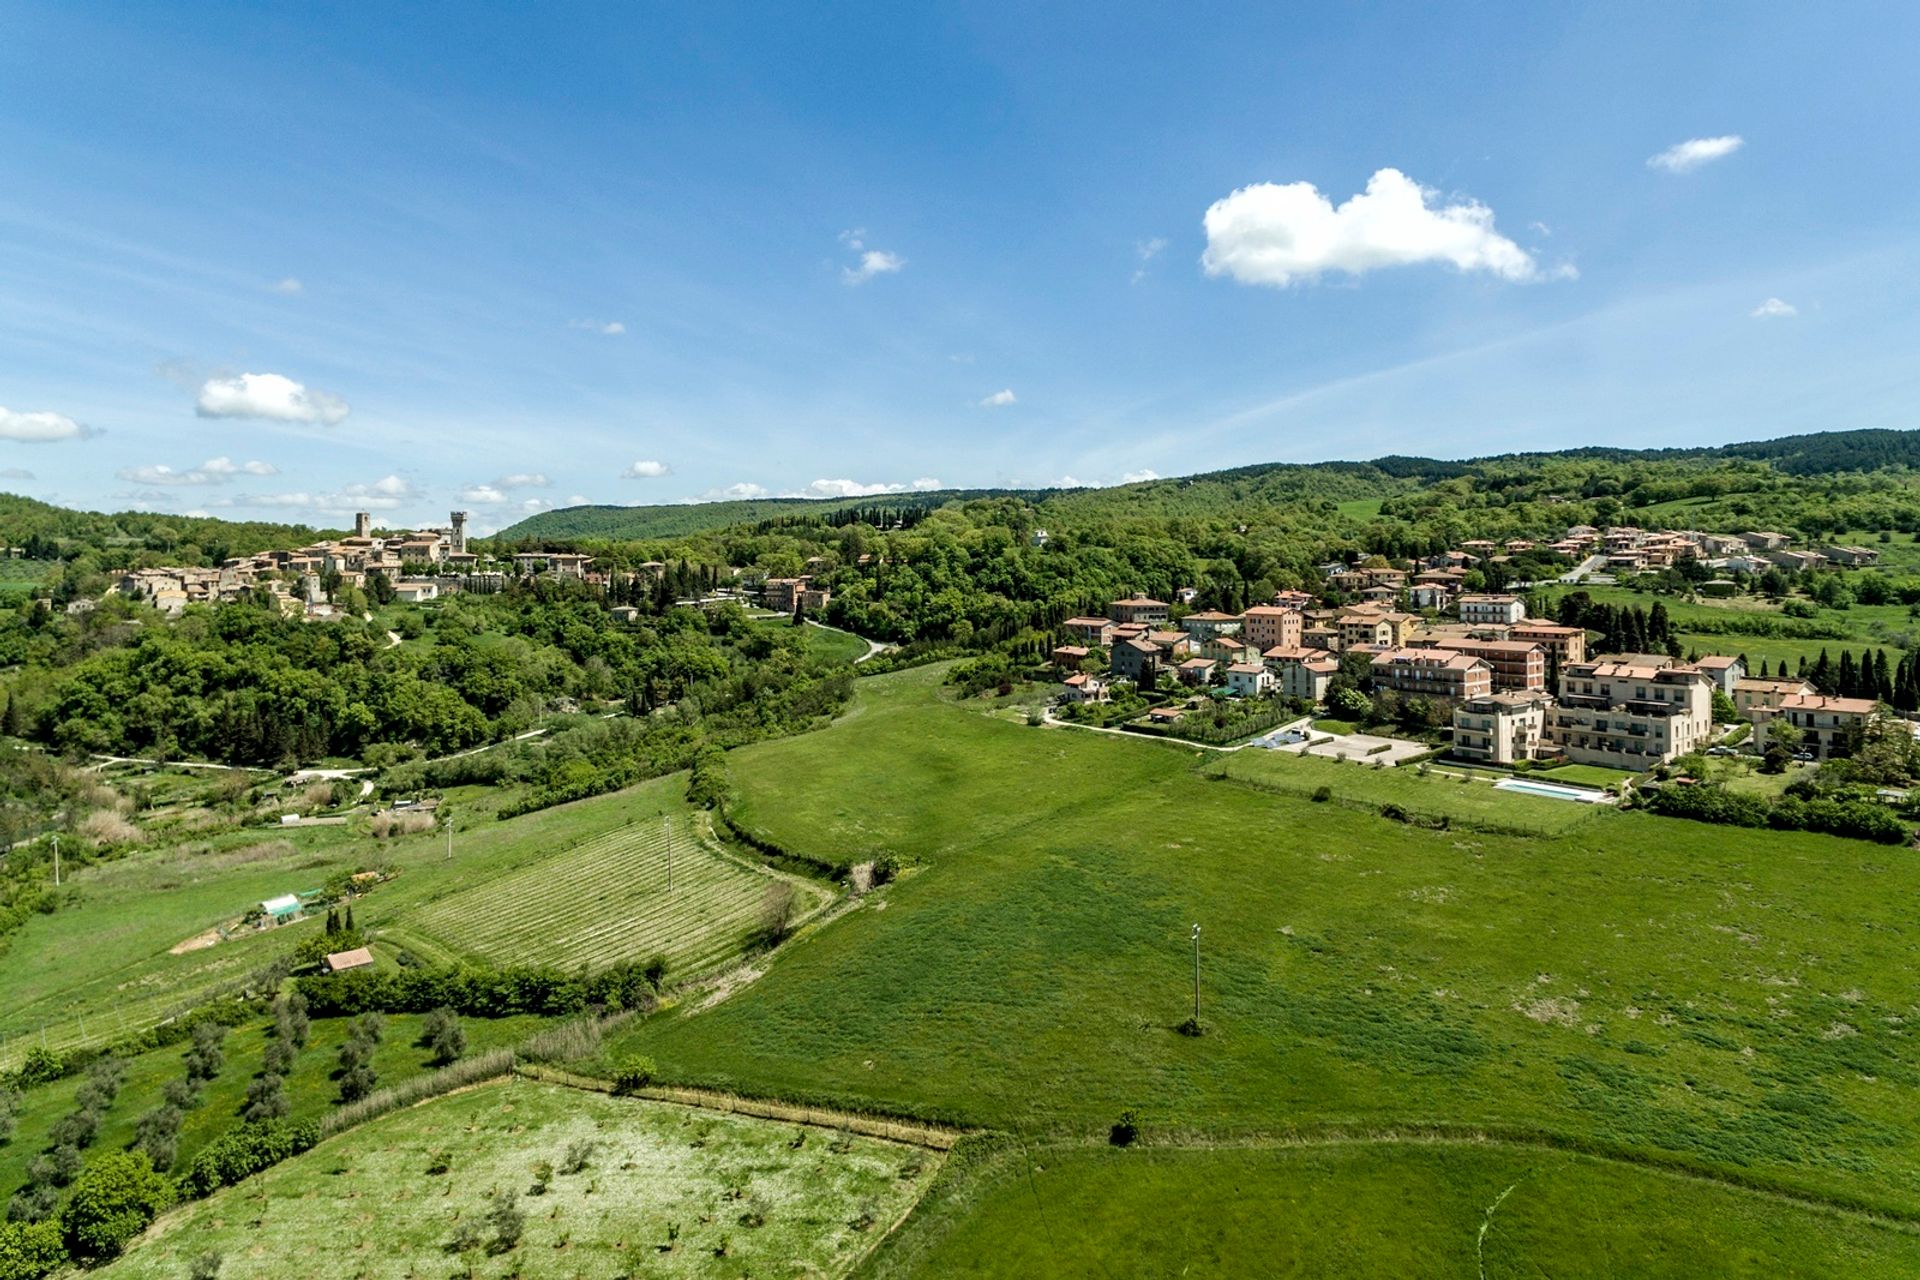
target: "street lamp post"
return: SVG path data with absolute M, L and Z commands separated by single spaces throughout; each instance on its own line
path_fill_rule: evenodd
M 1194 957 L 1194 1022 L 1197 1028 L 1200 1017 L 1200 924 L 1194 923 L 1192 933 L 1192 938 Z

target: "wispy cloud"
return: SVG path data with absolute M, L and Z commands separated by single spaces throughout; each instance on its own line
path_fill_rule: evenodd
M 1776 318 L 1789 318 L 1799 315 L 1797 307 L 1777 297 L 1769 297 L 1750 312 L 1750 317 L 1763 319 Z
M 351 409 L 343 399 L 276 373 L 242 373 L 234 376 L 209 378 L 201 387 L 196 406 L 197 415 L 206 418 L 235 418 L 329 425 L 335 425 L 346 418 Z
M 34 473 L 25 469 L 14 467 L 0 468 L 0 479 L 8 480 L 31 481 L 35 479 Z
M 1722 136 L 1690 139 L 1674 145 L 1648 158 L 1646 163 L 1650 167 L 1677 174 L 1690 172 L 1702 166 L 1730 155 L 1744 146 L 1744 139 L 1738 135 Z
M 332 491 L 300 491 L 238 496 L 231 501 L 233 506 L 300 510 L 329 515 L 349 514 L 357 511 L 392 512 L 421 496 L 410 482 L 396 474 L 390 474 L 374 482 L 349 484 Z
M 1147 273 L 1149 264 L 1163 252 L 1169 242 L 1163 237 L 1156 237 L 1144 241 L 1136 242 L 1135 249 L 1137 264 L 1131 278 L 1131 283 L 1138 283 Z
M 267 477 L 279 474 L 278 469 L 270 463 L 258 460 L 236 463 L 224 455 L 206 461 L 196 467 L 174 468 L 164 464 L 122 467 L 115 472 L 116 478 L 126 482 L 152 487 L 204 486 L 228 484 L 240 476 Z
M 1014 392 L 1010 389 L 1003 389 L 984 398 L 977 402 L 977 407 L 986 408 L 998 408 L 1012 406 L 1018 402 Z
M 297 278 L 289 276 L 278 281 L 271 287 L 273 292 L 289 296 L 302 294 L 304 290 L 303 282 Z
M 886 482 L 860 482 L 849 479 L 817 479 L 802 489 L 781 496 L 811 498 L 838 498 L 872 496 L 914 491 L 939 490 L 943 486 L 939 480 L 927 476 L 908 483 Z
M 1484 272 L 1513 282 L 1572 277 L 1577 274 L 1569 265 L 1543 271 L 1529 253 L 1495 230 L 1493 210 L 1470 198 L 1442 204 L 1438 193 L 1423 187 L 1396 169 L 1384 168 L 1374 173 L 1365 190 L 1336 207 L 1310 183 L 1261 183 L 1242 188 L 1211 205 L 1203 218 L 1208 244 L 1201 260 L 1208 275 L 1229 277 L 1241 283 L 1282 287 L 1315 280 L 1328 271 L 1358 276 L 1379 268 L 1444 262 L 1463 272 Z
M 1160 479 L 1159 473 L 1145 468 L 1125 473 L 1121 478 L 1120 484 L 1129 484 L 1145 482 Z
M 573 320 L 569 322 L 569 328 L 589 331 L 605 336 L 620 336 L 626 334 L 626 326 L 620 321 Z

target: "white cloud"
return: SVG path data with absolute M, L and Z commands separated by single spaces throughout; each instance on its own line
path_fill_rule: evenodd
M 977 402 L 977 407 L 988 408 L 996 408 L 1014 405 L 1017 401 L 1014 392 L 1010 389 L 1004 389 L 988 396 Z
M 1156 480 L 1161 478 L 1158 473 L 1150 469 L 1141 469 L 1136 471 L 1128 472 L 1122 476 L 1120 483 L 1125 484 L 1130 484 Z
M 298 295 L 304 291 L 304 284 L 296 277 L 285 277 L 271 287 L 274 292 L 284 295 Z
M 906 264 L 906 259 L 894 253 L 880 250 L 871 250 L 862 252 L 858 266 L 842 268 L 842 281 L 851 286 L 861 285 L 879 275 L 899 272 Z
M 937 479 L 921 478 L 910 485 L 892 482 L 863 483 L 847 479 L 817 479 L 803 489 L 783 496 L 809 498 L 839 498 L 872 496 L 912 491 L 927 491 L 940 489 L 941 484 Z
M 1131 278 L 1133 283 L 1137 283 L 1146 275 L 1148 266 L 1167 247 L 1168 241 L 1163 237 L 1155 237 L 1144 241 L 1136 242 L 1135 249 L 1138 265 Z
M 626 328 L 623 322 L 614 321 L 575 320 L 568 323 L 570 328 L 586 330 L 606 336 L 619 336 L 626 334 Z
M 461 502 L 475 506 L 488 506 L 503 505 L 511 501 L 511 492 L 518 489 L 547 487 L 552 483 L 544 473 L 514 473 L 501 476 L 489 482 L 467 484 L 459 491 Z M 537 498 L 527 502 L 540 502 Z
M 1471 198 L 1439 206 L 1437 193 L 1422 187 L 1396 169 L 1384 168 L 1370 177 L 1366 190 L 1336 207 L 1309 182 L 1245 186 L 1211 205 L 1203 219 L 1208 244 L 1201 261 L 1208 275 L 1227 275 L 1241 283 L 1284 287 L 1334 270 L 1356 276 L 1380 268 L 1432 262 L 1448 262 L 1461 271 L 1485 271 L 1512 282 L 1574 275 L 1570 266 L 1543 273 L 1530 254 L 1494 230 L 1493 210 Z
M 0 479 L 30 481 L 35 479 L 34 473 L 21 468 L 10 467 L 8 468 L 0 468 Z
M 951 354 L 947 357 L 950 362 L 962 365 L 972 365 L 975 361 L 974 353 L 957 353 Z
M 395 510 L 420 496 L 408 480 L 390 473 L 376 482 L 348 484 L 333 492 L 297 491 L 236 497 L 231 505 L 240 506 L 304 510 L 327 515 L 348 514 L 358 511 L 387 512 Z
M 228 483 L 240 475 L 266 477 L 279 474 L 277 468 L 264 461 L 233 462 L 230 458 L 223 456 L 208 460 L 196 467 L 178 469 L 162 464 L 122 467 L 114 473 L 120 480 L 147 486 L 161 487 L 218 485 Z
M 349 406 L 338 397 L 304 385 L 280 374 L 242 373 L 236 376 L 211 378 L 201 387 L 196 408 L 198 416 L 209 418 L 238 418 L 335 425 L 349 414 Z
M 1769 297 L 1749 313 L 1754 318 L 1789 318 L 1798 315 L 1797 307 L 1777 297 Z
M 99 433 L 64 415 L 47 411 L 31 412 L 15 412 L 0 405 L 0 440 L 24 443 L 52 443 L 90 437 Z
M 1647 166 L 1678 174 L 1686 173 L 1732 154 L 1744 145 L 1744 139 L 1737 134 L 1713 137 L 1689 139 L 1648 158 Z
M 1093 487 L 1073 476 L 1069 474 L 1060 477 L 1052 487 L 1061 488 L 1076 488 Z
M 756 483 L 750 482 L 740 482 L 720 488 L 715 488 L 685 500 L 694 503 L 719 501 L 759 499 L 772 496 L 771 491 Z
M 665 477 L 672 474 L 672 469 L 668 464 L 655 460 L 635 460 L 621 474 L 624 479 L 648 479 Z
M 906 259 L 890 251 L 868 248 L 864 239 L 866 232 L 861 228 L 841 232 L 839 239 L 842 244 L 859 254 L 858 265 L 842 268 L 842 281 L 849 286 L 862 285 L 878 275 L 896 273 L 905 267 Z

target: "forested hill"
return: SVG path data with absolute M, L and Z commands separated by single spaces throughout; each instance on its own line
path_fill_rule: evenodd
M 1273 463 L 1098 489 L 1036 490 L 948 490 L 841 499 L 784 498 L 645 506 L 580 506 L 536 514 L 500 532 L 501 540 L 583 539 L 618 540 L 672 538 L 795 514 L 824 515 L 855 508 L 923 509 L 985 496 L 1014 497 L 1069 515 L 1094 515 L 1126 509 L 1170 516 L 1223 515 L 1243 506 L 1313 498 L 1337 502 L 1385 498 L 1434 482 L 1473 476 L 1500 477 L 1509 484 L 1521 473 L 1536 472 L 1577 483 L 1579 462 L 1700 464 L 1703 469 L 1754 461 L 1786 475 L 1809 476 L 1900 467 L 1920 469 L 1920 431 L 1865 429 L 1800 435 L 1711 447 L 1634 450 L 1599 447 L 1454 460 L 1392 455 L 1367 462 Z
M 26 549 L 30 559 L 41 558 L 41 544 L 81 544 L 98 549 L 121 547 L 145 548 L 168 554 L 171 563 L 193 565 L 218 564 L 223 559 L 271 549 L 302 546 L 330 533 L 303 525 L 261 521 L 233 521 L 214 518 L 129 511 L 109 514 L 68 509 L 23 496 L 0 492 L 0 546 Z
M 916 491 L 855 497 L 818 499 L 791 497 L 632 506 L 598 505 L 575 506 L 539 513 L 500 531 L 495 540 L 502 542 L 584 539 L 608 540 L 673 539 L 740 524 L 756 523 L 792 515 L 821 516 L 849 510 L 896 511 L 933 509 L 951 502 L 993 497 L 1012 497 L 1038 503 L 1062 490 L 947 489 Z

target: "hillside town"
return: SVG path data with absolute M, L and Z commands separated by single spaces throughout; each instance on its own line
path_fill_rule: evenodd
M 1067 618 L 1050 660 L 1063 676 L 1061 700 L 1068 705 L 1108 700 L 1117 686 L 1149 691 L 1165 681 L 1230 698 L 1274 698 L 1323 707 L 1343 675 L 1369 689 L 1432 700 L 1450 718 L 1452 758 L 1496 766 L 1553 761 L 1639 772 L 1718 744 L 1731 711 L 1750 726 L 1743 749 L 1759 753 L 1782 725 L 1801 760 L 1827 760 L 1857 742 L 1880 709 L 1871 698 L 1831 696 L 1798 677 L 1759 678 L 1738 656 L 1706 655 L 1690 663 L 1668 653 L 1588 653 L 1588 630 L 1529 615 L 1523 594 L 1468 590 L 1469 577 L 1539 550 L 1574 566 L 1559 582 L 1601 581 L 1693 562 L 1703 595 L 1737 587 L 1736 575 L 1870 566 L 1878 553 L 1864 546 L 1793 549 L 1786 535 L 1760 530 L 1739 535 L 1578 525 L 1554 543 L 1472 541 L 1414 562 L 1322 566 L 1332 606 L 1306 592 L 1289 591 L 1237 613 L 1181 609 L 1191 592 L 1170 603 L 1139 594 L 1112 601 L 1105 615 Z M 1157 707 L 1149 716 L 1161 725 L 1178 721 L 1180 710 Z

